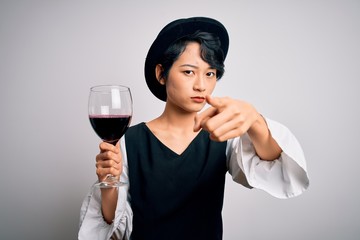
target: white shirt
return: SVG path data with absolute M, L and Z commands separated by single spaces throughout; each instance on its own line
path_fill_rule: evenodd
M 227 141 L 226 151 L 228 170 L 234 181 L 246 187 L 264 190 L 272 196 L 283 199 L 297 196 L 304 192 L 309 186 L 309 180 L 306 168 L 306 163 L 303 151 L 298 141 L 288 128 L 279 123 L 269 119 L 265 119 L 271 134 L 282 150 L 281 156 L 277 159 L 273 161 L 263 161 L 257 156 L 254 148 L 247 134 Z M 99 187 L 93 187 L 84 199 L 80 213 L 80 226 L 78 237 L 80 239 L 92 240 L 107 239 L 130 239 L 132 228 L 132 212 L 130 202 L 130 197 L 128 191 L 128 186 L 119 187 L 118 194 L 118 199 L 115 217 L 112 224 L 107 224 L 103 218 L 101 208 L 101 195 Z M 120 143 L 123 161 L 123 170 L 120 181 L 129 182 L 125 141 L 123 137 Z

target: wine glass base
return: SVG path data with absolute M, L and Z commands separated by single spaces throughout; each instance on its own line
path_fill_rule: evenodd
M 114 182 L 110 181 L 108 182 L 101 182 L 97 183 L 94 185 L 95 187 L 104 188 L 114 188 L 124 186 L 128 184 L 124 182 L 116 182 L 118 181 Z

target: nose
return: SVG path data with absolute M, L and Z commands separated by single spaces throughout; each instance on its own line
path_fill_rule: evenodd
M 198 76 L 196 79 L 195 83 L 194 84 L 194 89 L 195 91 L 204 92 L 206 89 L 206 84 L 204 79 L 202 78 L 204 77 Z

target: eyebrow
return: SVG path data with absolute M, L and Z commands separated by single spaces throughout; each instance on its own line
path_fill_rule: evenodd
M 183 64 L 178 67 L 189 67 L 197 69 L 200 68 L 198 66 L 190 64 Z M 210 66 L 209 67 L 208 69 L 216 69 Z
M 198 66 L 190 64 L 182 64 L 184 65 L 180 65 L 180 67 L 186 67 L 199 68 Z

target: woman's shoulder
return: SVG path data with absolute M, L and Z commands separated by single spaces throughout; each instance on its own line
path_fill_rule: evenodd
M 145 123 L 143 122 L 139 122 L 141 123 L 138 123 L 129 127 L 128 130 L 127 130 L 125 135 L 129 135 L 129 133 L 137 132 L 138 131 L 144 128 Z

